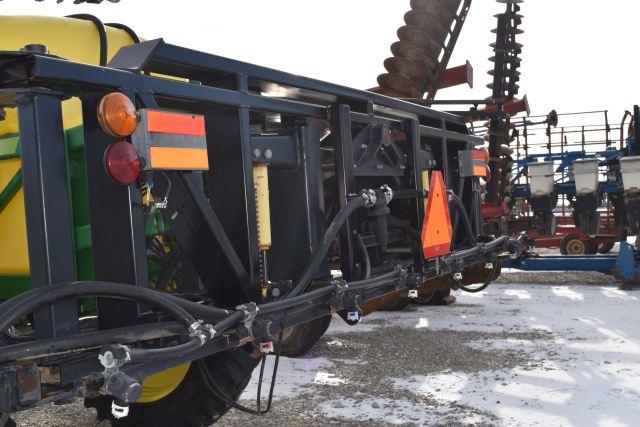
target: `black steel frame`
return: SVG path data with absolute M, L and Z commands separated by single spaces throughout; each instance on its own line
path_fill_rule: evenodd
M 73 251 L 69 206 L 60 200 L 68 200 L 67 178 L 61 165 L 65 162 L 60 102 L 67 97 L 78 97 L 82 100 L 94 257 L 95 279 L 146 286 L 148 278 L 140 188 L 117 186 L 107 178 L 102 165 L 104 149 L 114 140 L 99 129 L 95 114 L 97 101 L 106 93 L 116 90 L 126 94 L 141 106 L 171 108 L 203 113 L 205 117 L 211 169 L 215 171 L 208 183 L 209 196 L 232 208 L 216 211 L 218 223 L 241 260 L 249 283 L 243 289 L 251 299 L 259 300 L 259 254 L 256 237 L 255 201 L 253 195 L 252 142 L 249 125 L 251 111 L 275 113 L 325 123 L 333 129 L 338 197 L 341 207 L 361 188 L 356 188 L 351 146 L 353 125 L 371 123 L 386 124 L 404 132 L 412 148 L 409 157 L 415 188 L 422 189 L 419 152 L 426 145 L 437 145 L 440 154 L 435 168 L 443 171 L 448 186 L 459 194 L 466 188 L 472 188 L 465 200 L 476 223 L 476 232 L 480 234 L 480 209 L 477 178 L 469 178 L 470 185 L 451 179 L 457 176 L 457 151 L 482 144 L 482 139 L 469 135 L 463 118 L 392 98 L 290 74 L 168 44 L 159 39 L 123 48 L 106 67 L 86 65 L 47 55 L 25 52 L 0 52 L 0 106 L 18 106 L 22 141 L 22 158 L 32 282 L 35 286 L 51 286 L 74 279 Z M 38 338 L 61 336 L 78 332 L 76 303 L 68 300 L 36 314 Z M 136 303 L 108 300 L 99 302 L 101 328 L 110 328 L 139 322 L 148 309 Z M 341 264 L 345 280 L 350 281 L 354 260 L 353 226 L 348 222 L 340 234 Z M 149 373 L 235 345 L 228 341 L 213 342 L 199 351 L 182 359 L 129 368 Z M 415 202 L 412 226 L 419 230 L 423 222 L 424 202 L 419 197 Z M 232 283 L 238 283 L 222 256 L 216 274 Z M 420 248 L 416 248 L 415 264 L 420 271 L 425 264 Z M 303 313 L 307 319 L 328 314 L 317 310 Z M 90 359 L 80 371 L 87 372 L 95 367 L 96 359 Z M 177 80 L 151 76 L 152 72 L 186 79 Z M 262 95 L 277 90 L 280 97 Z M 394 290 L 392 282 L 388 289 L 375 291 L 381 293 Z

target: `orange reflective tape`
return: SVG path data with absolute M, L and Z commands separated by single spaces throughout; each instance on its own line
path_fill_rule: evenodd
M 473 150 L 472 153 L 472 158 L 475 160 L 480 160 L 484 162 L 485 160 L 485 152 L 482 150 Z
M 192 148 L 162 147 L 152 147 L 150 149 L 150 157 L 151 167 L 155 169 L 186 170 L 209 170 L 207 151 L 206 149 Z
M 425 218 L 423 225 L 421 237 L 425 259 L 433 258 L 437 256 L 444 255 L 450 252 L 451 239 L 453 234 L 447 197 L 443 178 L 441 171 L 433 171 L 432 174 L 429 194 Z
M 473 169 L 473 175 L 479 177 L 487 176 L 486 175 L 486 168 L 484 164 L 481 166 L 474 166 Z
M 147 119 L 148 123 L 147 130 L 151 132 L 204 136 L 205 134 L 205 129 L 204 116 L 187 114 L 175 113 L 153 110 L 148 110 L 148 115 Z

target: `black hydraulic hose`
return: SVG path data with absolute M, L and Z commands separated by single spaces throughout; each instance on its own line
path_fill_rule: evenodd
M 26 357 L 30 358 L 98 347 L 107 344 L 116 344 L 140 341 L 175 335 L 185 335 L 187 327 L 177 322 L 164 322 L 154 324 L 136 325 L 128 327 L 102 331 L 98 331 L 64 337 L 13 345 L 0 348 L 0 362 L 12 361 Z M 181 357 L 197 349 L 203 344 L 199 337 L 194 336 L 186 343 L 174 346 L 161 348 L 136 348 L 130 350 L 131 362 L 153 361 Z M 228 330 L 237 326 L 244 318 L 244 313 L 237 310 L 213 326 L 217 336 L 221 335 Z
M 220 335 L 232 328 L 236 327 L 239 323 L 243 321 L 245 317 L 245 313 L 242 311 L 235 311 L 227 317 L 214 325 L 213 328 L 216 332 L 216 335 Z
M 389 272 L 362 280 L 348 283 L 347 289 L 351 291 L 357 291 L 370 288 L 374 288 L 378 286 L 385 285 L 401 277 L 404 273 L 403 269 L 398 268 Z
M 124 24 L 118 23 L 105 23 L 104 26 L 115 28 L 123 31 L 127 33 L 127 35 L 131 38 L 135 45 L 141 43 L 141 40 L 135 31 L 128 26 Z
M 510 243 L 516 242 L 516 239 L 511 239 L 507 236 L 502 236 L 487 243 L 479 243 L 475 246 L 469 249 L 462 250 L 451 254 L 447 256 L 447 260 L 459 260 L 467 258 L 474 256 L 483 251 L 488 252 L 492 251 L 497 248 L 504 245 L 509 242 Z
M 65 337 L 31 341 L 12 345 L 0 348 L 0 363 L 11 361 L 27 357 L 32 358 L 47 356 L 73 351 L 96 348 L 106 344 L 115 344 L 142 341 L 184 334 L 186 329 L 180 323 L 173 321 L 129 326 L 107 330 L 89 332 Z
M 394 226 L 400 229 L 413 238 L 418 241 L 421 241 L 422 237 L 421 233 L 395 216 L 391 214 L 387 216 L 390 223 Z
M 447 193 L 450 198 L 450 204 L 454 206 L 457 210 L 458 214 L 462 219 L 463 225 L 465 229 L 465 237 L 471 245 L 476 245 L 478 241 L 472 226 L 471 221 L 469 217 L 463 202 L 458 196 L 451 192 Z
M 294 297 L 282 299 L 277 301 L 263 304 L 258 306 L 259 314 L 265 315 L 270 314 L 275 312 L 292 308 L 302 304 L 311 302 L 313 299 L 325 297 L 333 293 L 337 290 L 337 286 L 332 284 L 302 294 Z M 389 272 L 362 280 L 346 283 L 345 290 L 359 290 L 386 284 L 390 281 L 395 280 L 402 275 L 402 270 L 396 269 Z
M 321 298 L 329 295 L 336 290 L 336 285 L 329 285 L 309 291 L 297 296 L 283 299 L 276 301 L 263 304 L 258 306 L 260 314 L 269 314 L 274 312 L 291 308 L 304 303 L 307 303 L 317 298 Z
M 367 201 L 364 197 L 360 196 L 349 201 L 338 213 L 334 218 L 324 235 L 314 254 L 305 268 L 304 272 L 297 282 L 293 289 L 287 294 L 287 298 L 295 296 L 302 293 L 306 288 L 313 275 L 316 271 L 329 250 L 340 230 L 352 214 L 358 209 L 365 206 Z
M 370 258 L 368 252 L 361 235 L 358 232 L 356 235 L 356 239 L 360 249 L 363 260 L 364 266 L 364 271 L 363 278 L 366 279 L 371 277 L 371 263 Z
M 181 357 L 196 350 L 204 344 L 199 336 L 193 336 L 188 342 L 174 346 L 159 348 L 136 348 L 130 350 L 130 362 L 136 362 L 163 360 Z M 228 330 L 237 326 L 244 318 L 245 314 L 241 311 L 236 311 L 213 326 L 216 336 L 219 336 Z M 212 339 L 215 337 L 208 337 L 207 338 Z
M 163 296 L 168 298 L 178 305 L 183 308 L 197 318 L 207 321 L 217 320 L 221 318 L 225 317 L 232 312 L 225 309 L 214 307 L 188 300 L 179 296 L 165 293 L 159 293 Z M 0 304 L 3 309 L 0 312 L 0 319 L 4 317 L 12 307 L 19 307 L 26 301 L 30 299 L 38 299 L 39 295 L 44 293 L 51 289 L 50 287 L 38 287 L 30 290 L 16 296 Z
M 49 288 L 35 299 L 31 299 L 23 304 L 10 308 L 9 313 L 0 315 L 0 331 L 4 332 L 17 320 L 43 306 L 66 298 L 91 295 L 95 296 L 118 297 L 132 299 L 147 303 L 165 311 L 182 324 L 187 329 L 197 321 L 191 314 L 161 293 L 147 288 L 108 282 L 81 282 Z
M 423 190 L 413 189 L 401 189 L 397 190 L 394 190 L 393 196 L 393 200 L 400 199 L 423 198 L 425 194 Z
M 104 67 L 107 63 L 107 36 L 105 27 L 101 20 L 95 16 L 90 14 L 73 14 L 66 17 L 84 20 L 88 21 L 93 23 L 98 31 L 100 47 L 99 56 L 99 65 Z
M 98 347 L 107 344 L 114 344 L 134 342 L 184 334 L 195 321 L 190 319 L 188 312 L 181 313 L 182 308 L 176 305 L 163 294 L 148 289 L 106 282 L 72 284 L 44 290 L 40 289 L 36 290 L 40 300 L 21 306 L 20 312 L 7 316 L 3 314 L 3 327 L 12 323 L 15 315 L 21 317 L 42 305 L 52 303 L 60 299 L 82 295 L 115 296 L 131 298 L 159 306 L 179 318 L 181 314 L 186 321 L 181 322 L 166 322 L 154 324 L 135 325 L 131 327 L 85 333 L 70 336 L 11 345 L 0 349 L 0 363 L 25 358 L 31 358 Z M 189 342 L 171 347 L 147 349 L 143 348 L 130 349 L 131 362 L 158 360 L 181 357 L 195 350 L 203 344 L 199 337 L 192 337 Z M 316 298 L 326 297 L 337 290 L 336 284 L 319 288 L 298 296 L 258 306 L 257 314 L 268 314 L 312 302 Z M 397 268 L 389 272 L 362 280 L 346 283 L 345 291 L 358 291 L 376 288 L 396 280 L 403 274 L 403 269 Z M 246 312 L 241 309 L 230 313 L 212 327 L 217 337 L 230 330 L 238 326 L 246 317 Z M 188 301 L 199 307 L 212 308 Z M 228 310 L 215 309 L 228 314 Z M 149 297 L 159 297 L 159 302 Z
M 232 313 L 232 311 L 220 308 L 214 307 L 188 300 L 179 296 L 163 293 L 162 295 L 166 297 L 190 313 L 196 318 L 207 321 L 214 321 L 225 317 Z
M 203 344 L 199 337 L 193 336 L 188 342 L 174 346 L 159 348 L 132 348 L 129 353 L 130 357 L 130 362 L 141 362 L 163 360 L 182 357 L 187 354 L 192 352 L 199 348 Z
M 282 332 L 280 332 L 278 342 L 272 375 L 267 405 L 265 409 L 261 409 L 261 395 L 260 395 L 266 359 L 266 355 L 263 355 L 258 382 L 257 401 L 257 409 L 249 408 L 240 404 L 234 399 L 227 395 L 225 391 L 218 384 L 211 373 L 205 361 L 201 359 L 198 362 L 198 366 L 202 374 L 206 388 L 215 396 L 229 406 L 246 413 L 254 415 L 263 415 L 269 412 L 272 406 L 273 397 L 277 375 L 282 342 Z
M 462 285 L 459 286 L 460 289 L 466 292 L 471 293 L 477 293 L 482 291 L 488 287 L 495 278 L 498 269 L 495 265 L 492 269 L 491 273 L 484 283 L 480 286 L 476 288 L 472 288 Z

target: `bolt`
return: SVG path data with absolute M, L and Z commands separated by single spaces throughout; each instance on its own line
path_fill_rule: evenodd
M 362 149 L 366 149 L 368 147 L 367 144 L 361 144 L 360 148 Z
M 268 148 L 267 148 L 264 153 L 265 158 L 267 159 L 271 159 L 273 156 L 272 150 Z
M 401 170 L 405 170 L 406 168 L 406 166 L 404 165 L 400 165 L 399 168 Z
M 379 164 L 375 167 L 379 170 L 383 168 L 383 165 Z
M 253 150 L 253 154 L 254 158 L 259 158 L 261 156 L 261 152 L 260 149 L 256 148 Z

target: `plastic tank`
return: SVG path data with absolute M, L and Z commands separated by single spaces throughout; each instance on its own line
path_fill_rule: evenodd
M 95 65 L 99 64 L 100 44 L 97 28 L 92 22 L 73 18 L 22 16 L 0 16 L 0 50 L 17 51 L 29 44 L 41 44 L 47 46 L 49 53 L 74 61 Z M 23 192 L 21 185 L 6 206 L 0 211 L 0 275 L 29 274 L 29 269 Z M 6 119 L 0 122 L 0 193 L 10 185 L 21 167 L 17 149 L 18 131 L 17 112 L 15 108 L 6 108 Z M 124 30 L 106 27 L 107 39 L 107 60 L 111 59 L 120 48 L 135 43 Z M 64 128 L 69 129 L 82 125 L 81 102 L 75 98 L 62 102 Z M 29 142 L 21 140 L 22 144 Z
M 573 172 L 577 195 L 584 195 L 596 193 L 598 186 L 598 159 L 581 159 L 573 161 Z
M 623 186 L 625 191 L 634 190 L 640 190 L 640 156 L 631 156 L 629 157 L 625 157 L 620 159 L 620 164 L 622 175 L 623 182 Z
M 546 196 L 554 192 L 554 166 L 553 162 L 539 162 L 537 163 L 532 163 L 528 165 L 528 174 L 530 181 L 531 195 L 534 197 Z

